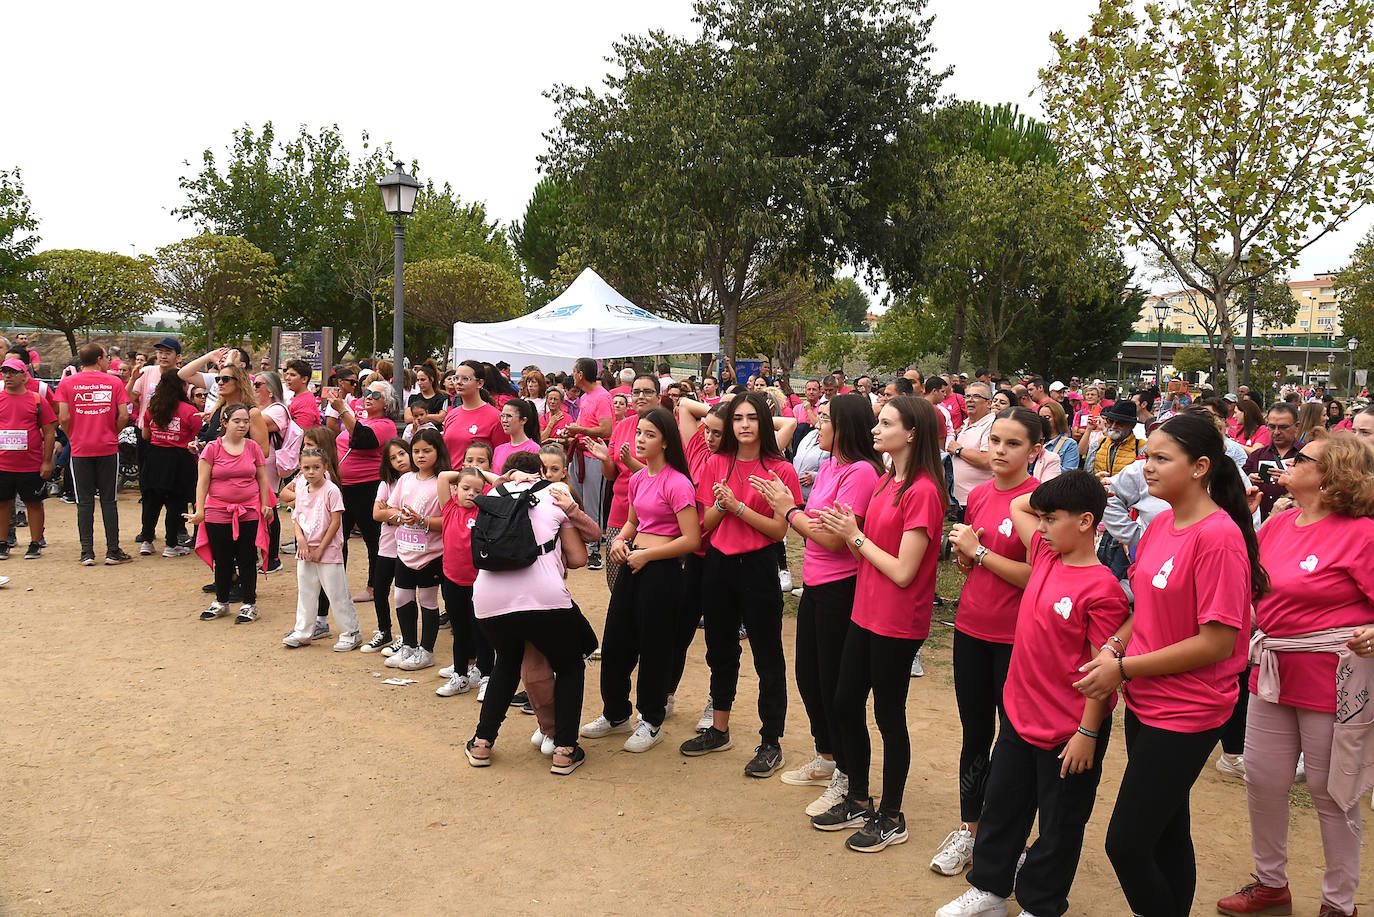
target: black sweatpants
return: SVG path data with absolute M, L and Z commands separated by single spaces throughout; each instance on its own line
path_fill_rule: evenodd
M 88 457 L 72 456 L 70 468 L 77 502 L 77 522 L 82 554 L 94 553 L 93 542 L 94 507 L 97 494 L 100 502 L 107 554 L 111 554 L 118 550 L 119 528 L 116 481 L 118 468 L 118 454 Z
M 906 702 L 912 662 L 924 640 L 889 637 L 874 633 L 851 621 L 844 639 L 834 702 L 834 723 L 839 736 L 843 772 L 849 776 L 849 794 L 859 800 L 868 799 L 871 746 L 866 717 L 868 697 L 872 694 L 875 720 L 883 741 L 883 794 L 879 810 L 894 817 L 902 811 L 904 788 L 910 766 L 910 742 L 906 714 Z
M 1249 676 L 1252 668 L 1248 666 L 1239 673 L 1239 689 L 1236 704 L 1228 721 L 1223 725 L 1220 740 L 1223 752 L 1230 755 L 1240 755 L 1244 754 L 1249 691 Z
M 1128 759 L 1107 833 L 1106 850 L 1132 912 L 1143 917 L 1186 917 L 1190 912 L 1196 884 L 1196 862 L 1190 830 L 1190 791 L 1220 737 L 1220 728 L 1198 733 L 1177 733 L 1144 724 L 1128 709 L 1125 715 L 1125 736 Z
M 962 731 L 959 772 L 960 817 L 966 823 L 977 823 L 982 812 L 994 740 L 999 720 L 1005 725 L 1003 695 L 1012 649 L 1012 645 L 991 642 L 967 635 L 956 628 L 953 640 L 953 661 L 955 690 Z
M 494 743 L 520 678 L 520 672 L 526 641 L 544 654 L 554 672 L 555 738 L 558 747 L 575 747 L 577 743 L 584 689 L 585 667 L 582 650 L 585 625 L 578 610 L 564 609 L 514 612 L 478 620 L 479 626 L 495 649 L 496 661 L 481 708 L 476 737 Z
M 702 581 L 705 557 L 694 554 L 683 557 L 682 601 L 676 603 L 676 620 L 673 626 L 672 653 L 665 682 L 667 694 L 675 696 L 685 670 L 687 655 L 696 636 L 703 613 L 702 596 Z
M 758 711 L 761 723 L 760 734 L 764 742 L 776 744 L 783 735 L 787 703 L 786 667 L 781 635 L 782 599 L 778 586 L 775 556 L 771 547 L 736 555 L 725 555 L 713 547 L 708 549 L 703 572 L 703 601 L 706 611 L 706 659 L 710 672 L 710 687 L 714 710 L 731 711 L 737 691 L 741 652 L 739 629 L 741 622 L 746 627 L 759 683 Z
M 631 674 L 638 664 L 636 705 L 643 719 L 656 729 L 664 722 L 667 691 L 666 681 L 673 649 L 673 632 L 677 617 L 677 606 L 682 598 L 683 565 L 680 557 L 649 562 L 636 573 L 628 564 L 623 565 L 609 602 L 602 641 L 600 687 L 604 714 L 613 724 L 628 719 L 633 710 L 630 700 Z
M 1059 917 L 1067 911 L 1069 895 L 1081 854 L 1085 828 L 1093 809 L 1112 726 L 1110 715 L 1099 725 L 1092 767 L 1081 773 L 1060 777 L 1064 744 L 1048 750 L 1028 743 L 1008 721 L 999 733 L 986 790 L 986 804 L 981 818 L 968 880 L 972 886 L 1005 898 L 1015 892 L 1019 907 L 1040 917 Z M 1027 853 L 1025 863 L 1018 874 L 1016 867 L 1038 814 L 1039 835 Z
M 186 533 L 186 525 L 184 515 L 187 511 L 188 502 L 184 495 L 173 493 L 154 487 L 145 487 L 142 492 L 141 520 L 142 528 L 140 541 L 153 541 L 158 525 L 159 519 L 165 511 L 165 538 L 167 548 L 178 546 L 180 537 Z
M 214 575 L 217 602 L 227 603 L 236 568 L 244 604 L 256 604 L 257 566 L 257 552 L 256 539 L 259 522 L 254 519 L 240 519 L 238 526 L 239 536 L 235 541 L 232 523 L 204 522 L 214 565 Z
M 816 752 L 834 756 L 841 771 L 847 774 L 835 727 L 834 704 L 842 653 L 852 614 L 856 585 L 856 575 L 827 583 L 805 586 L 798 608 L 795 663 L 797 684 L 808 718 Z
M 457 675 L 467 675 L 469 660 L 476 658 L 476 647 L 474 637 L 473 585 L 461 586 L 445 576 L 440 584 L 445 608 L 449 616 L 449 622 L 453 638 L 452 645 L 454 670 Z
M 379 481 L 370 481 L 359 483 L 341 485 L 340 490 L 344 506 L 342 522 L 343 536 L 346 542 L 354 524 L 358 527 L 366 547 L 368 559 L 368 573 L 367 584 L 376 594 L 375 570 L 380 538 L 380 524 L 372 516 Z

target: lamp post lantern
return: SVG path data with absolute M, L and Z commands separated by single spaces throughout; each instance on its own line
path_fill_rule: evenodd
M 404 409 L 404 347 L 403 343 L 404 315 L 403 295 L 404 237 L 405 218 L 413 212 L 420 185 L 415 178 L 405 172 L 402 162 L 397 161 L 393 171 L 377 182 L 382 198 L 385 212 L 393 217 L 394 257 L 393 302 L 393 386 L 398 404 Z
M 1162 298 L 1152 306 L 1158 323 L 1156 387 L 1163 393 L 1162 354 L 1162 339 L 1164 324 L 1171 311 L 1170 305 Z
M 1348 371 L 1347 397 L 1353 397 L 1353 370 L 1354 356 L 1360 342 L 1355 338 L 1351 338 L 1348 342 L 1347 347 L 1349 352 Z
M 1124 357 L 1124 352 L 1119 350 L 1117 354 L 1118 369 L 1117 378 L 1118 385 L 1122 382 L 1122 361 Z

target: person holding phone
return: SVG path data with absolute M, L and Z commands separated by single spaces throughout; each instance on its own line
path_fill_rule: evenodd
M 1297 411 L 1291 403 L 1277 401 L 1268 411 L 1266 423 L 1270 436 L 1270 443 L 1251 452 L 1243 468 L 1249 483 L 1259 488 L 1261 494 L 1259 508 L 1261 520 L 1267 519 L 1276 501 L 1285 494 L 1286 488 L 1277 482 L 1288 461 L 1296 457 Z

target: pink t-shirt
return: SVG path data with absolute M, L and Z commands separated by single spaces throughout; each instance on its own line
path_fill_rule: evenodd
M 817 425 L 817 410 L 819 405 L 813 406 L 808 402 L 804 401 L 791 409 L 791 414 L 799 424 L 807 424 L 813 427 Z
M 710 506 L 715 500 L 713 486 L 715 482 L 724 482 L 735 496 L 749 508 L 766 517 L 774 516 L 773 508 L 748 482 L 751 475 L 767 476 L 772 471 L 792 491 L 795 505 L 803 504 L 798 476 L 792 464 L 779 460 L 769 460 L 766 465 L 761 459 L 741 462 L 731 455 L 718 453 L 708 457 L 697 480 L 697 500 L 703 507 Z M 725 555 L 737 555 L 760 550 L 776 542 L 731 513 L 727 513 L 712 533 L 711 546 Z
M 56 416 L 48 403 L 39 396 L 26 390 L 17 396 L 0 389 L 0 471 L 26 473 L 36 472 L 41 469 L 43 445 L 42 426 L 56 422 Z
M 705 428 L 703 424 L 684 444 L 684 450 L 687 460 L 693 483 L 700 481 L 706 461 L 712 454 L 704 439 Z M 710 542 L 711 535 L 703 530 L 701 536 L 701 547 L 694 553 L 698 556 L 704 557 Z M 704 527 L 705 506 L 698 501 L 697 504 L 700 524 Z
M 338 487 L 326 476 L 318 489 L 313 491 L 301 478 L 297 492 L 293 518 L 309 542 L 322 536 L 329 526 L 333 512 L 342 512 L 344 507 L 341 493 Z M 341 523 L 328 543 L 324 544 L 316 562 L 323 564 L 340 564 L 344 563 L 343 550 L 344 531 Z
M 974 466 L 960 456 L 952 456 L 954 475 L 953 491 L 956 502 L 966 506 L 969 495 L 974 488 L 992 479 L 994 474 L 991 468 L 980 468 Z M 954 438 L 960 446 L 969 451 L 986 451 L 989 447 L 989 435 L 995 415 L 990 412 L 977 422 L 971 422 L 967 424 L 955 434 Z
M 56 400 L 69 405 L 71 454 L 78 457 L 92 457 L 116 454 L 118 447 L 118 431 L 116 424 L 119 406 L 131 402 L 127 392 L 119 377 L 93 370 L 75 373 L 62 380 L 57 389 Z
M 861 461 L 841 464 L 832 456 L 821 463 L 806 503 L 807 516 L 815 516 L 822 510 L 836 506 L 850 505 L 857 517 L 865 517 L 879 478 L 879 472 L 869 462 Z M 857 575 L 859 563 L 847 546 L 841 546 L 838 551 L 829 551 L 813 540 L 807 539 L 804 546 L 803 561 L 803 584 L 809 586 L 817 586 Z
M 1129 576 L 1136 603 L 1132 631 L 1125 664 L 1129 675 L 1129 657 L 1157 650 L 1198 634 L 1202 623 L 1217 622 L 1237 629 L 1234 650 L 1226 659 L 1185 672 L 1136 678 L 1124 687 L 1128 707 L 1147 725 L 1182 733 L 1196 733 L 1222 726 L 1233 711 L 1238 692 L 1237 675 L 1244 669 L 1248 650 L 1251 585 L 1249 561 L 1243 535 L 1229 515 L 1219 510 L 1181 531 L 1174 530 L 1174 512 L 1168 508 L 1153 518 L 1140 540 Z
M 617 476 L 612 482 L 612 499 L 609 511 L 607 525 L 611 528 L 623 527 L 627 519 L 629 503 L 629 482 L 632 474 L 621 458 L 622 446 L 628 445 L 633 455 L 635 437 L 639 420 L 638 415 L 631 414 L 615 424 L 608 446 L 610 456 L 617 469 Z
M 378 444 L 375 448 L 357 449 L 351 447 L 352 436 L 342 423 L 336 441 L 339 457 L 339 470 L 341 482 L 346 485 L 379 480 L 383 448 L 388 440 L 397 436 L 397 429 L 394 422 L 383 416 L 371 418 L 359 414 L 355 416 L 357 424 L 366 426 L 374 432 Z
M 1271 439 L 1269 431 L 1266 426 L 1262 425 L 1257 427 L 1253 434 L 1247 437 L 1243 434 L 1243 427 L 1237 427 L 1236 431 L 1233 437 L 1239 444 L 1247 448 L 1271 444 Z
M 388 522 L 380 522 L 380 529 L 378 555 L 383 557 L 395 559 L 397 555 L 396 540 L 396 526 Z M 379 479 L 375 502 L 389 505 L 394 484 L 390 483 Z
M 474 613 L 479 620 L 517 611 L 529 611 L 572 608 L 572 601 L 565 583 L 565 565 L 561 548 L 542 554 L 530 567 L 509 571 L 478 570 L 473 589 Z M 536 542 L 543 543 L 558 536 L 560 529 L 574 527 L 565 514 L 553 501 L 541 493 L 537 502 L 528 512 Z M 508 485 L 507 490 L 517 493 L 528 485 Z
M 504 466 L 506 459 L 512 454 L 518 452 L 538 453 L 540 446 L 534 439 L 528 439 L 517 447 L 508 442 L 494 447 L 492 469 L 499 474 Z
M 852 621 L 874 634 L 907 639 L 923 639 L 929 636 L 936 582 L 936 572 L 945 511 L 938 486 L 929 476 L 923 474 L 914 480 L 894 507 L 893 503 L 901 483 L 887 476 L 881 480 L 870 501 L 864 527 L 864 535 L 889 554 L 897 556 L 905 531 L 923 529 L 930 538 L 915 577 L 904 589 L 870 563 L 859 562 Z
M 138 410 L 135 419 L 136 424 L 142 425 L 149 401 L 154 393 L 164 371 L 160 365 L 153 363 L 144 366 L 135 380 L 132 387 L 132 393 L 137 402 Z M 176 372 L 176 367 L 171 367 L 171 372 Z M 203 385 L 208 390 L 211 385 Z
M 593 390 L 582 394 L 578 402 L 578 414 L 577 425 L 583 427 L 595 427 L 604 419 L 614 419 L 614 407 L 611 394 L 598 384 Z
M 1072 685 L 1082 677 L 1077 669 L 1095 656 L 1130 613 L 1129 601 L 1118 582 L 1104 565 L 1072 566 L 1064 563 L 1061 555 L 1048 548 L 1037 532 L 1031 545 L 1031 577 L 1021 598 L 1010 665 L 1003 693 L 1005 711 L 1020 737 L 1039 748 L 1052 749 L 1068 741 L 1080 724 L 1086 700 Z M 1110 716 L 1117 700 L 1115 692 L 1108 701 L 1106 718 Z
M 443 531 L 435 531 L 419 526 L 400 525 L 395 530 L 397 559 L 411 569 L 419 570 L 440 556 L 443 549 Z M 401 476 L 390 490 L 388 504 L 398 511 L 404 506 L 408 506 L 424 517 L 432 517 L 441 515 L 438 501 L 437 482 L 434 476 L 422 479 L 413 471 Z
M 657 474 L 651 474 L 647 467 L 629 476 L 627 500 L 634 507 L 639 533 L 676 537 L 682 533 L 676 515 L 681 509 L 696 506 L 696 489 L 688 477 L 672 467 L 666 466 Z
M 940 406 L 944 407 L 951 420 L 952 428 L 956 429 L 962 425 L 968 417 L 964 397 L 956 392 L 951 392 Z
M 472 409 L 464 408 L 460 402 L 445 413 L 443 425 L 443 436 L 452 461 L 461 466 L 464 454 L 474 440 L 483 440 L 494 448 L 510 441 L 501 424 L 499 408 L 487 403 Z M 494 465 L 495 469 L 499 470 L 499 465 Z
M 146 416 L 149 433 L 149 443 L 154 446 L 185 449 L 196 437 L 203 425 L 203 419 L 191 404 L 183 402 L 177 405 L 175 412 L 165 428 L 157 424 L 150 415 Z
M 471 544 L 471 529 L 475 525 L 478 511 L 476 506 L 462 507 L 455 495 L 447 501 L 443 508 L 443 574 L 449 581 L 461 586 L 472 586 L 477 578 L 477 571 L 473 564 Z
M 955 621 L 956 629 L 970 636 L 987 641 L 1006 644 L 1012 643 L 1017 629 L 1017 615 L 1023 591 L 983 566 L 975 566 L 968 576 L 961 594 Z M 969 494 L 964 522 L 976 530 L 983 529 L 979 542 L 990 551 L 1014 561 L 1026 561 L 1026 550 L 1012 523 L 1009 506 L 1015 498 L 1034 491 L 1040 482 L 1033 476 L 1017 486 L 1007 490 L 999 490 L 995 479 L 978 486 Z
M 556 437 L 561 435 L 564 429 L 573 422 L 570 416 L 566 411 L 563 411 L 558 421 L 546 431 L 549 437 Z M 549 416 L 546 411 L 540 415 L 539 420 L 541 431 L 549 426 Z
M 1256 612 L 1259 629 L 1274 637 L 1290 637 L 1336 627 L 1367 626 L 1374 622 L 1374 519 L 1333 514 L 1316 523 L 1299 527 L 1296 520 L 1301 511 L 1295 508 L 1271 517 L 1258 534 L 1261 561 L 1269 575 L 1271 589 L 1259 601 Z M 1336 654 L 1279 652 L 1277 656 L 1280 676 L 1280 703 L 1309 710 L 1335 713 Z M 1250 691 L 1257 691 L 1257 671 L 1251 671 Z
M 245 438 L 240 455 L 232 455 L 225 449 L 222 438 L 215 440 L 207 445 L 200 455 L 200 462 L 210 464 L 211 476 L 207 498 L 230 507 L 243 507 L 254 508 L 259 505 L 260 495 L 256 474 L 257 469 L 266 463 L 260 448 L 255 441 Z M 206 506 L 205 515 L 206 522 L 225 523 L 231 522 L 235 515 L 243 515 L 223 506 Z M 250 514 L 254 518 L 258 516 L 255 512 Z
M 303 431 L 322 425 L 319 402 L 308 389 L 294 395 L 288 403 L 287 408 L 290 417 Z

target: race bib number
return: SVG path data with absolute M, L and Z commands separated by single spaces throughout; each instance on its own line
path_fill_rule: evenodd
M 28 447 L 28 430 L 0 430 L 0 451 L 26 451 Z
M 425 551 L 427 547 L 427 534 L 425 530 L 409 526 L 398 527 L 396 535 L 398 551 L 402 551 L 419 553 Z

